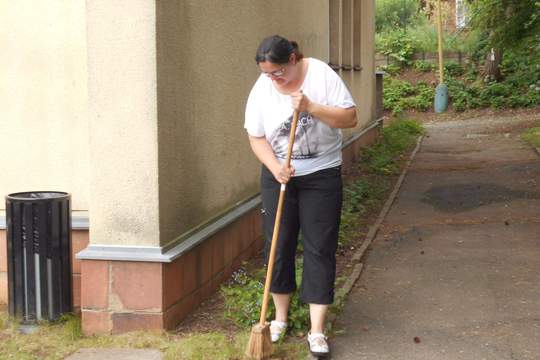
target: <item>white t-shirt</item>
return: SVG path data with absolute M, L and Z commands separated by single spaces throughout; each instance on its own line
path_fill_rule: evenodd
M 290 95 L 282 95 L 274 86 L 271 79 L 266 74 L 261 74 L 252 89 L 248 98 L 245 115 L 245 122 L 244 126 L 249 134 L 256 137 L 266 137 L 279 161 L 284 164 L 287 154 L 290 130 L 293 114 L 293 109 Z M 341 155 L 342 135 L 341 130 L 332 128 L 321 120 L 305 112 L 301 112 L 299 116 L 291 160 L 292 165 L 295 169 L 295 176 L 307 175 L 316 171 L 340 165 L 342 160 Z M 352 96 L 337 73 L 325 63 L 315 58 L 309 58 L 308 69 L 301 90 L 311 101 L 324 105 L 345 108 L 349 108 L 355 106 Z

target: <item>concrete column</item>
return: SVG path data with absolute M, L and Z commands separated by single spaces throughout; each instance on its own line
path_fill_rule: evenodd
M 342 37 L 341 41 L 342 51 L 342 68 L 345 70 L 351 70 L 353 67 L 353 4 L 353 0 L 342 0 Z
M 158 161 L 156 69 L 156 26 L 155 3 L 151 1 L 116 0 L 118 1 L 95 0 L 87 2 L 89 104 L 90 164 L 90 214 L 91 219 L 90 244 L 133 246 L 159 246 Z
M 361 39 L 362 33 L 361 29 L 362 23 L 362 19 L 361 4 L 362 0 L 354 0 L 353 3 L 353 39 L 353 62 L 354 70 L 358 71 L 362 69 L 361 56 L 361 47 L 362 43 Z
M 330 0 L 329 11 L 329 27 L 330 37 L 329 41 L 330 57 L 330 66 L 335 70 L 339 70 L 341 67 L 341 33 L 342 29 L 341 14 L 342 0 Z
M 375 94 L 376 90 L 375 75 L 375 44 L 374 40 L 375 32 L 375 0 L 362 0 L 360 11 L 361 15 L 360 24 L 361 40 L 360 61 L 362 68 L 362 91 L 363 97 L 360 106 L 360 113 L 369 114 L 369 118 L 375 120 Z
M 90 159 L 90 243 L 88 248 L 79 254 L 81 261 L 81 298 L 82 328 L 85 333 L 120 332 L 136 329 L 163 328 L 163 299 L 162 266 L 160 262 L 126 261 L 126 254 L 136 258 L 138 253 L 146 254 L 160 251 L 159 227 L 157 82 L 156 59 L 156 14 L 154 1 L 132 0 L 93 0 L 86 3 L 88 58 Z

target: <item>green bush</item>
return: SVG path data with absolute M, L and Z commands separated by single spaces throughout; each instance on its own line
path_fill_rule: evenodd
M 416 60 L 413 64 L 413 68 L 418 71 L 423 72 L 429 72 L 435 70 L 436 66 L 436 64 L 429 61 L 421 60 Z
M 396 75 L 401 71 L 401 67 L 398 65 L 397 65 L 390 63 L 391 64 L 381 66 L 381 70 L 382 70 L 388 74 L 394 76 L 392 75 Z
M 447 77 L 445 81 L 448 86 L 449 92 L 449 96 L 453 106 L 454 110 L 460 112 L 465 110 L 483 106 L 480 102 L 479 98 L 479 94 L 480 88 L 475 85 L 464 82 L 466 81 L 461 80 L 451 77 Z
M 412 61 L 412 57 L 416 50 L 414 45 L 415 41 L 407 32 L 406 30 L 400 29 L 387 32 L 382 34 L 378 37 L 377 50 L 380 53 L 388 57 L 401 66 L 411 65 Z
M 433 103 L 435 95 L 435 89 L 431 86 L 422 82 L 418 82 L 415 88 L 415 96 L 411 99 L 413 99 L 411 103 L 411 108 L 416 110 L 423 111 L 430 109 Z
M 501 71 L 505 79 L 504 82 L 510 84 L 515 87 L 526 88 L 530 87 L 531 85 L 540 87 L 540 50 L 533 47 L 515 51 L 508 51 L 504 53 L 503 60 L 501 66 Z
M 406 97 L 413 94 L 414 88 L 409 82 L 395 79 L 387 77 L 383 81 L 383 108 L 387 110 L 391 110 L 395 112 L 395 108 L 399 105 L 402 98 Z
M 451 76 L 455 77 L 460 76 L 464 74 L 464 67 L 457 62 L 453 61 L 447 61 L 449 62 L 445 62 L 443 66 L 444 70 L 445 76 Z
M 239 326 L 244 327 L 248 327 L 259 321 L 266 271 L 266 267 L 248 274 L 245 270 L 241 269 L 233 274 L 233 280 L 227 284 L 221 286 L 221 293 L 224 299 L 224 313 L 225 317 L 231 320 Z M 307 306 L 301 302 L 297 291 L 292 295 L 289 311 L 288 326 L 294 331 L 302 331 L 306 329 L 309 321 L 309 310 Z M 302 263 L 301 259 L 297 259 L 296 266 L 296 280 L 298 285 L 301 281 L 302 267 Z M 269 319 L 275 317 L 275 306 L 270 298 L 267 315 Z
M 389 78 L 384 80 L 383 93 L 383 108 L 386 110 L 391 110 L 395 115 L 407 109 L 413 109 L 421 111 L 425 111 L 431 108 L 434 98 L 435 89 L 427 84 L 426 83 L 420 82 L 415 86 L 406 81 Z
M 514 90 L 510 84 L 491 82 L 481 89 L 479 93 L 479 97 L 480 103 L 486 106 L 490 106 L 499 109 L 505 107 L 507 103 L 506 97 L 510 96 Z
M 414 44 L 416 51 L 421 52 L 432 53 L 436 53 L 438 49 L 438 37 L 436 28 L 431 24 L 423 24 L 418 26 L 407 29 L 409 36 L 414 39 Z
M 508 82 L 503 82 L 499 83 L 495 82 L 483 83 L 477 82 L 469 82 L 450 77 L 446 81 L 449 87 L 449 95 L 453 105 L 454 110 L 459 111 L 483 107 L 490 107 L 498 109 L 507 107 L 512 108 L 534 106 L 540 104 L 540 87 L 530 86 L 527 88 L 515 86 Z

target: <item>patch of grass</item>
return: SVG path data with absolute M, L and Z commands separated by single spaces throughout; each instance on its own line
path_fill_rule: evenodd
M 399 162 L 402 158 L 402 154 L 415 142 L 418 135 L 423 134 L 424 130 L 418 122 L 402 119 L 394 122 L 382 130 L 382 137 L 376 144 L 365 150 L 364 161 L 372 173 L 380 175 L 387 175 L 396 174 L 399 169 Z
M 100 336 L 82 337 L 80 327 L 80 321 L 75 315 L 68 315 L 56 322 L 40 322 L 38 332 L 26 335 L 19 333 L 17 322 L 10 322 L 0 334 L 0 359 L 61 359 L 81 348 L 87 347 L 106 348 L 113 347 L 122 348 L 126 347 L 141 348 L 159 348 L 163 340 L 158 333 L 132 333 L 120 336 Z
M 388 178 L 362 177 L 346 185 L 343 191 L 344 198 L 341 219 L 341 223 L 339 235 L 338 244 L 341 247 L 347 246 L 356 236 L 355 232 L 363 218 L 375 207 L 384 196 L 390 185 Z
M 540 127 L 536 127 L 528 130 L 524 133 L 522 134 L 522 138 L 529 143 L 534 146 L 538 148 L 540 148 Z
M 249 335 L 247 332 L 242 332 L 232 341 L 227 339 L 225 335 L 218 333 L 212 333 L 192 335 L 178 341 L 167 348 L 164 355 L 164 359 L 169 360 L 184 359 L 203 360 L 208 359 L 225 360 L 239 358 L 239 355 L 243 354 Z
M 80 321 L 77 316 L 70 315 L 64 316 L 60 321 L 52 323 L 46 322 L 41 323 L 37 333 L 29 335 L 20 334 L 17 329 L 18 323 L 9 321 L 6 312 L 0 312 L 0 359 L 33 360 L 60 360 L 82 348 L 116 348 L 157 349 L 162 352 L 165 360 L 220 359 L 226 360 L 233 359 L 242 359 L 249 336 L 248 329 L 238 332 L 232 339 L 218 332 L 192 334 L 185 337 L 179 337 L 171 333 L 163 332 L 138 331 L 119 335 L 90 336 L 86 337 L 82 336 L 80 330 Z M 292 359 L 305 359 L 307 355 L 304 343 L 293 342 L 285 344 L 276 344 L 275 349 L 275 355 Z
M 6 312 L 0 310 L 0 330 L 3 330 L 7 328 L 8 326 L 8 317 Z

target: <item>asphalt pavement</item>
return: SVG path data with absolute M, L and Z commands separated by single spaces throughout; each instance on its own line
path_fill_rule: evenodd
M 350 294 L 346 305 L 336 324 L 336 335 L 331 339 L 332 359 L 377 360 L 495 360 L 501 359 L 538 360 L 540 356 L 540 157 L 535 149 L 521 139 L 520 135 L 527 126 L 540 126 L 540 115 L 524 117 L 483 117 L 475 119 L 428 124 L 426 134 L 395 201 L 364 258 L 363 272 Z

